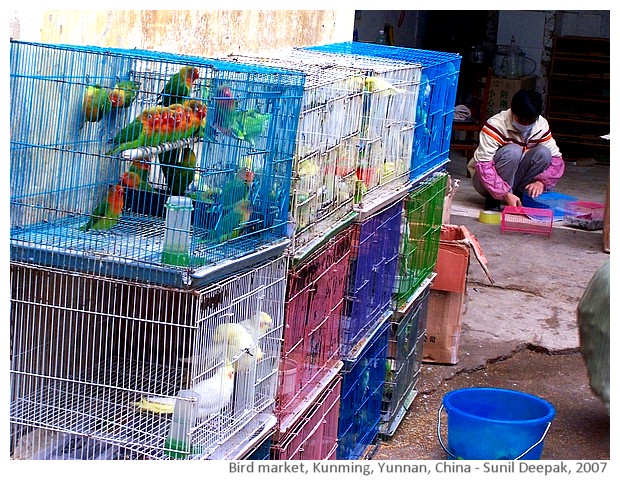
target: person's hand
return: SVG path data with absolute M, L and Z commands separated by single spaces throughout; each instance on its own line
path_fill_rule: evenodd
M 512 193 L 508 192 L 504 197 L 504 200 L 507 206 L 522 206 L 522 204 L 520 198 Z
M 527 192 L 530 197 L 535 198 L 541 194 L 544 190 L 544 184 L 540 181 L 536 180 L 525 187 L 526 192 Z

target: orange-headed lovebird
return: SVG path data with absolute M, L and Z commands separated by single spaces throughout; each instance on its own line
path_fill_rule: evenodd
M 202 121 L 206 114 L 206 106 L 197 100 L 200 105 L 195 105 L 193 108 L 187 105 L 174 104 L 167 107 L 161 106 L 151 107 L 142 112 L 138 118 L 140 126 L 136 123 L 134 129 L 128 132 L 128 137 L 134 137 L 139 129 L 139 134 L 137 138 L 121 143 L 107 153 L 109 155 L 115 155 L 122 151 L 139 147 L 152 147 L 168 142 L 172 142 L 192 136 L 199 130 Z
M 174 196 L 179 196 L 184 195 L 189 185 L 194 179 L 197 158 L 191 147 L 185 147 L 164 152 L 159 155 L 159 161 L 162 172 L 166 180 L 168 192 Z
M 98 231 L 103 231 L 111 229 L 117 223 L 123 209 L 124 203 L 124 189 L 122 185 L 111 186 L 105 199 L 99 203 L 92 213 L 90 218 L 87 223 L 78 228 L 83 231 L 95 230 Z
M 112 108 L 125 108 L 129 107 L 136 97 L 138 92 L 139 83 L 134 81 L 120 81 L 115 84 L 113 90 L 108 94 Z
M 186 66 L 181 68 L 179 72 L 173 75 L 166 83 L 158 98 L 158 104 L 165 106 L 181 103 L 190 96 L 193 84 L 199 77 L 199 68 L 192 66 Z
M 84 122 L 99 122 L 104 116 L 106 114 L 110 112 L 112 105 L 109 98 L 107 90 L 99 85 L 90 85 L 92 86 L 87 86 L 84 94 L 82 106 L 82 111 L 84 118 Z
M 121 184 L 127 187 L 138 190 L 153 191 L 153 187 L 148 183 L 149 167 L 149 163 L 139 160 L 134 160 L 130 165 L 128 171 L 122 174 L 121 179 Z

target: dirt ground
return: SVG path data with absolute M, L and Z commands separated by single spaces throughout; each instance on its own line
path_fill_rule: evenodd
M 435 460 L 448 458 L 437 439 L 438 412 L 445 394 L 456 389 L 479 386 L 512 389 L 529 392 L 547 400 L 555 407 L 556 413 L 545 441 L 541 459 L 546 460 L 597 460 L 610 459 L 610 417 L 605 405 L 590 391 L 584 362 L 579 351 L 553 354 L 524 347 L 511 356 L 490 362 L 485 368 L 459 373 L 438 385 L 424 381 L 425 375 L 421 376 L 418 393 L 410 409 L 392 439 L 380 440 L 372 458 L 374 460 L 404 459 Z M 432 378 L 431 370 L 443 368 L 438 365 L 425 364 L 422 371 Z M 443 439 L 448 437 L 444 428 Z

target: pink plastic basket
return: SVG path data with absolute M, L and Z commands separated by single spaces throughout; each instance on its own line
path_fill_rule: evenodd
M 598 230 L 603 228 L 604 218 L 604 204 L 593 202 L 577 201 L 567 203 L 566 206 L 563 219 L 564 225 L 576 228 L 588 230 Z
M 553 220 L 553 210 L 549 209 L 545 209 L 524 207 L 506 206 L 502 212 L 501 230 L 502 234 L 506 231 L 512 231 L 524 233 L 538 234 L 550 236 L 552 232 Z

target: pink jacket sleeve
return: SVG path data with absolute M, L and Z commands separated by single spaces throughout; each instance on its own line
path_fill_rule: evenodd
M 496 199 L 499 200 L 503 199 L 506 194 L 511 191 L 510 186 L 498 175 L 493 161 L 485 161 L 483 162 L 477 162 L 475 165 L 476 174 L 489 193 Z
M 546 190 L 550 190 L 555 187 L 555 186 L 564 173 L 565 167 L 564 161 L 562 156 L 552 156 L 550 165 L 545 170 L 536 177 L 536 179 L 542 182 Z

